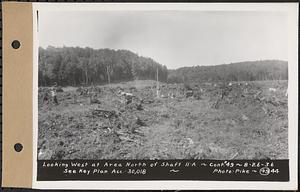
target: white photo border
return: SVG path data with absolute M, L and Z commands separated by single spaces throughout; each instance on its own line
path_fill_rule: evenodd
M 32 3 L 33 9 L 33 47 L 34 53 L 33 58 L 33 155 L 33 171 L 32 188 L 43 189 L 103 189 L 126 190 L 132 189 L 139 190 L 143 189 L 160 190 L 195 190 L 204 189 L 208 190 L 227 189 L 262 190 L 297 190 L 298 182 L 298 89 L 298 7 L 299 3 Z M 290 182 L 240 181 L 180 181 L 176 180 L 172 181 L 168 180 L 158 181 L 37 181 L 37 153 L 38 119 L 38 108 L 37 104 L 38 96 L 38 49 L 37 12 L 56 11 L 129 11 L 127 10 L 136 11 L 173 10 L 196 11 L 280 11 L 288 13 L 288 79 L 288 110 L 289 124 L 288 133 Z

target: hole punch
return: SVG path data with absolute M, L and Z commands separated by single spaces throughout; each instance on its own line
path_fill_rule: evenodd
M 17 152 L 21 152 L 23 148 L 23 145 L 19 143 L 16 143 L 14 146 L 15 151 Z
M 16 49 L 20 48 L 21 45 L 20 41 L 16 40 L 14 40 L 11 45 L 14 49 Z

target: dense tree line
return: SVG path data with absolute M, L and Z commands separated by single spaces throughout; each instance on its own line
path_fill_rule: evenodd
M 156 80 L 158 70 L 158 77 L 159 81 L 167 81 L 168 71 L 166 67 L 154 61 L 153 59 L 140 56 L 130 51 L 125 50 L 100 49 L 96 50 L 91 48 L 67 47 L 57 48 L 53 47 L 49 47 L 45 49 L 39 47 L 39 86 L 52 86 L 55 82 L 59 85 L 65 86 L 69 85 L 71 86 L 103 84 L 114 82 L 149 79 Z
M 96 50 L 91 48 L 67 47 L 57 48 L 53 47 L 49 47 L 45 49 L 39 47 L 39 86 L 50 86 L 56 83 L 63 86 L 71 86 L 105 84 L 115 82 L 151 79 L 156 81 L 157 71 L 159 81 L 174 83 L 196 83 L 207 82 L 230 81 L 244 81 L 267 80 L 288 80 L 288 65 L 287 61 L 273 60 L 251 61 L 211 66 L 204 66 L 184 67 L 174 70 L 168 70 L 167 67 L 158 63 L 152 59 L 141 56 L 127 50 L 100 49 Z
M 267 80 L 288 80 L 288 62 L 284 61 L 276 60 L 263 60 L 261 61 L 252 61 L 227 64 L 212 66 L 205 66 L 185 67 L 174 70 L 169 70 L 168 81 L 170 83 L 183 83 L 187 82 L 192 83 L 211 82 L 228 81 L 244 81 Z

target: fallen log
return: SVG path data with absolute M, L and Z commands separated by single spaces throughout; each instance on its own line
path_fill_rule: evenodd
M 115 111 L 110 111 L 99 109 L 94 109 L 92 112 L 92 114 L 97 116 L 107 118 L 118 117 L 118 116 Z

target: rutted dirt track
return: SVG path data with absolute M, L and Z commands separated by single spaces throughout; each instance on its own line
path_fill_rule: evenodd
M 70 87 L 63 88 L 63 92 L 58 92 L 58 105 L 51 101 L 43 101 L 44 95 L 48 88 L 39 88 L 38 153 L 38 159 L 267 159 L 279 159 L 288 158 L 288 132 L 287 99 L 286 95 L 287 81 L 243 82 L 230 85 L 221 83 L 192 85 L 192 95 L 187 96 L 189 91 L 184 85 L 170 84 L 161 84 L 160 98 L 156 97 L 156 83 L 152 81 L 136 81 L 131 82 L 107 85 L 103 86 L 78 88 Z M 126 104 L 126 98 L 120 95 L 120 90 L 134 94 L 132 100 Z

